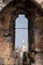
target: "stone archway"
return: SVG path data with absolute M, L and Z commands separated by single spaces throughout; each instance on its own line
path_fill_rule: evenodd
M 40 25 L 39 24 L 37 25 L 37 22 L 35 22 L 35 19 L 40 16 L 42 16 L 42 13 L 40 13 L 41 11 L 39 9 L 35 4 L 33 4 L 33 2 L 30 1 L 25 1 L 23 2 L 19 0 L 19 1 L 17 1 L 16 0 L 9 3 L 6 7 L 1 11 L 1 15 L 0 18 L 1 18 L 1 24 L 0 25 L 2 26 L 0 28 L 2 31 L 4 31 L 5 34 L 3 35 L 3 32 L 2 33 L 0 32 L 2 34 L 2 38 L 1 39 L 3 41 L 3 45 L 5 43 L 5 41 L 4 42 L 2 38 L 4 38 L 4 40 L 6 40 L 6 43 L 5 46 L 7 49 L 8 47 L 6 47 L 6 44 L 8 44 L 9 45 L 11 43 L 12 45 L 9 46 L 9 49 L 11 47 L 10 51 L 11 50 L 10 52 L 14 50 L 14 46 L 15 44 L 14 44 L 15 43 L 15 40 L 14 39 L 15 39 L 15 35 L 14 34 L 15 34 L 15 30 L 14 30 L 15 29 L 15 21 L 18 16 L 18 14 L 25 14 L 26 18 L 29 20 L 29 23 L 28 24 L 29 27 L 28 27 L 29 32 L 28 33 L 30 34 L 28 36 L 29 36 L 28 42 L 29 41 L 29 47 L 28 48 L 29 48 L 29 52 L 31 52 L 31 51 L 34 52 L 34 49 L 32 51 L 31 46 L 34 43 L 34 31 L 33 32 L 34 28 L 38 28 L 39 27 L 40 28 Z M 5 63 L 7 61 L 8 64 L 9 64 L 9 59 L 8 58 L 9 58 L 10 53 L 8 52 L 8 54 L 6 53 L 7 54 L 7 59 L 5 60 Z M 11 36 L 11 40 L 13 40 L 9 43 L 9 41 L 7 41 L 7 40 L 9 40 L 10 38 L 8 39 L 7 37 L 9 36 Z M 42 25 L 42 28 L 43 28 L 43 25 Z M 20 5 L 22 5 L 20 6 Z M 13 28 L 14 27 L 14 29 Z M 4 37 L 5 36 L 5 38 Z M 38 23 L 39 23 L 39 22 Z M 38 26 L 39 25 L 39 26 Z M 6 34 L 7 33 L 7 34 Z M 1 37 L 1 36 L 0 36 Z M 6 37 L 7 36 L 7 37 Z M 7 39 L 6 39 L 7 38 Z M 2 42 L 1 42 L 2 43 Z M 9 44 L 8 44 L 9 43 Z M 33 59 L 34 59 L 34 58 Z
M 15 12 L 12 12 L 10 24 L 10 29 L 12 36 L 12 41 L 13 47 L 12 47 L 14 51 L 15 45 L 15 21 L 19 14 L 25 14 L 25 16 L 28 20 L 28 38 L 29 36 L 28 41 L 28 53 L 27 53 L 28 55 L 30 51 L 31 53 L 31 48 L 33 41 L 34 43 L 34 39 L 33 28 L 33 23 L 30 16 L 29 16 L 27 12 L 21 9 L 19 9 Z M 30 58 L 30 57 L 29 56 L 29 58 Z
M 28 15 L 28 13 L 21 9 L 17 11 L 12 13 L 10 25 L 11 33 L 13 36 L 13 49 L 15 45 L 14 42 L 15 44 L 15 39 L 14 41 L 15 37 L 15 29 L 14 31 L 15 27 L 15 21 L 19 14 L 25 14 L 25 16 L 28 20 L 28 33 L 29 39 L 28 40 L 29 44 L 28 48 L 30 49 L 27 50 L 31 51 L 31 46 L 34 41 L 33 42 L 34 37 L 33 32 L 33 24 L 31 19 Z M 12 32 L 13 30 L 13 34 Z

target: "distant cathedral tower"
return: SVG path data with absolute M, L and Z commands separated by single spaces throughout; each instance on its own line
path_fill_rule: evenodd
M 22 45 L 22 52 L 26 52 L 27 51 L 26 46 L 25 40 L 23 40 Z

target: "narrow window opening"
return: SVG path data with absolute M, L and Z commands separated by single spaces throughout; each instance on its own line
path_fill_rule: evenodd
M 24 14 L 19 14 L 15 22 L 15 48 L 19 48 L 18 49 L 22 50 L 22 49 L 27 51 L 28 51 L 28 20 L 25 16 Z M 24 47 L 25 45 L 26 49 L 25 48 L 23 49 L 23 43 L 24 41 Z

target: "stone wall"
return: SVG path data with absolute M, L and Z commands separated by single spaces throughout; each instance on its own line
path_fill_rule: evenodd
M 11 36 L 11 33 L 13 35 L 14 32 L 13 31 L 11 32 L 12 29 L 12 26 L 11 26 L 11 21 L 13 21 L 14 20 L 15 21 L 16 18 L 16 19 L 19 13 L 24 13 L 24 14 L 27 14 L 27 19 L 30 19 L 31 22 L 33 26 L 33 32 L 34 34 L 33 34 L 34 36 L 32 38 L 34 37 L 34 42 L 33 42 L 35 46 L 35 48 L 34 47 L 35 51 L 39 52 L 36 55 L 35 57 L 35 65 L 37 65 L 40 64 L 41 65 L 43 64 L 42 62 L 43 62 L 43 58 L 42 58 L 43 57 L 43 53 L 42 52 L 43 51 L 43 34 L 42 34 L 43 32 L 41 33 L 42 30 L 43 29 L 43 17 L 37 12 L 37 9 L 34 7 L 31 6 L 30 8 L 28 6 L 26 10 L 25 7 L 24 7 L 25 6 L 25 3 L 23 3 L 23 5 L 22 4 L 21 2 L 19 2 L 16 4 L 15 7 L 13 7 L 14 4 L 13 5 L 11 4 L 11 6 L 10 5 L 8 7 L 5 7 L 5 10 L 0 13 L 0 57 L 4 58 L 4 63 L 6 65 L 6 64 L 10 64 L 11 63 L 13 64 L 15 60 L 13 57 L 12 58 L 10 57 L 11 51 L 14 51 L 12 50 L 12 45 L 14 44 L 12 43 L 12 36 Z M 30 31 L 32 36 L 32 31 Z M 31 42 L 31 37 L 30 37 L 30 42 Z M 20 4 L 22 5 L 20 6 Z M 17 6 L 18 8 L 16 8 Z M 15 13 L 13 14 L 13 13 Z M 18 4 L 19 4 L 19 5 Z M 23 5 L 24 5 L 24 6 Z M 31 7 L 32 7 L 32 8 Z M 30 26 L 30 25 L 29 25 Z M 32 28 L 32 27 L 31 28 Z M 11 30 L 10 29 L 11 29 Z M 32 29 L 31 29 L 32 30 Z M 13 60 L 13 61 L 12 61 Z

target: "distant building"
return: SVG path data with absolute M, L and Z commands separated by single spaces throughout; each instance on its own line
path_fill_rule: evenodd
M 22 45 L 22 52 L 26 52 L 27 51 L 26 46 L 25 40 L 23 40 Z

